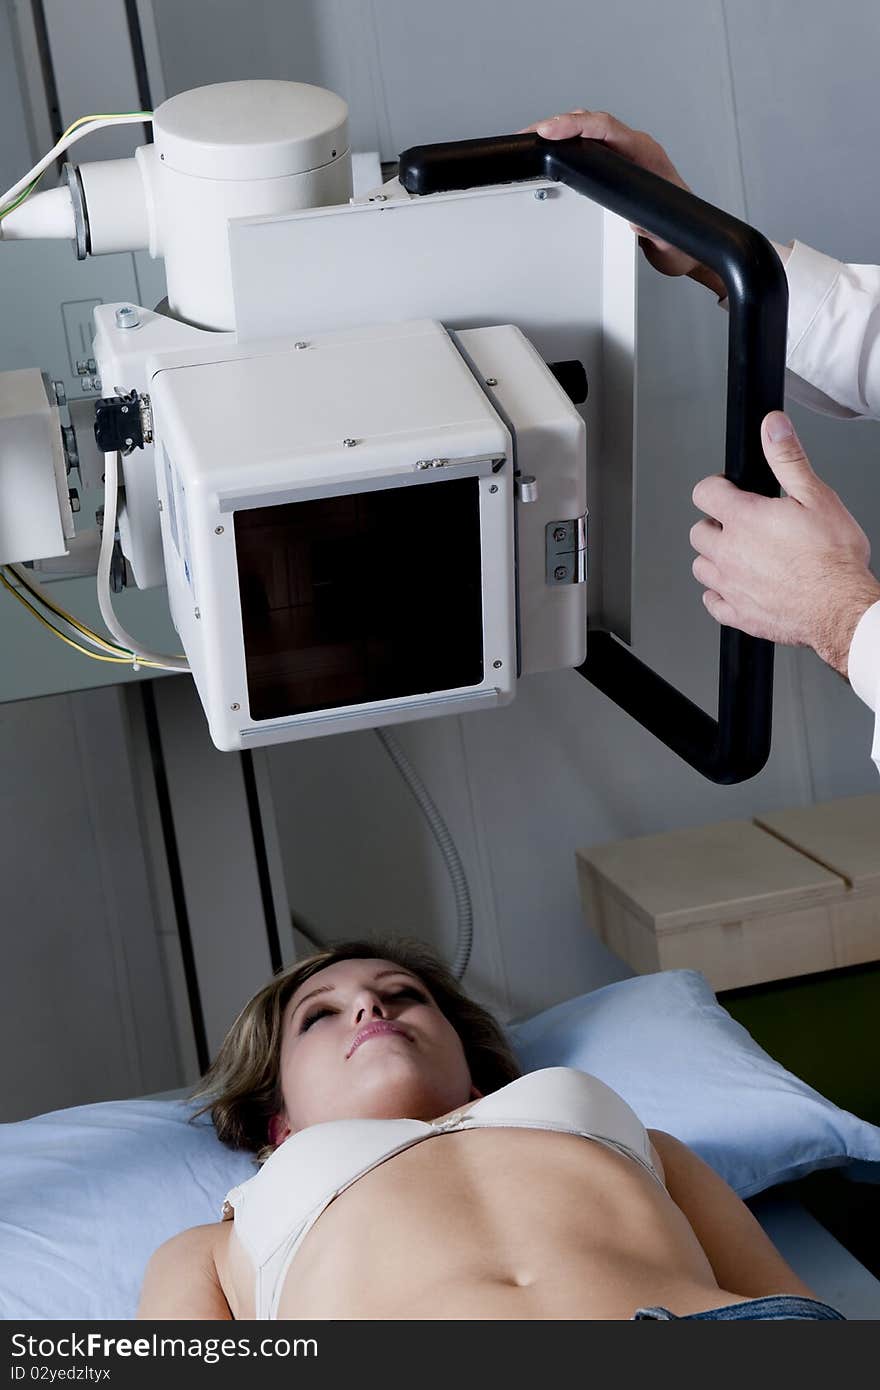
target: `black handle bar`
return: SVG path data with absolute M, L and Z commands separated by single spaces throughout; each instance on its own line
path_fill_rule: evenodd
M 426 194 L 540 178 L 556 180 L 670 243 L 714 270 L 724 282 L 729 300 L 728 373 L 724 475 L 739 487 L 766 496 L 777 496 L 780 489 L 763 455 L 759 429 L 766 412 L 783 407 L 788 294 L 783 266 L 770 243 L 755 229 L 690 193 L 624 159 L 599 142 L 582 139 L 546 141 L 534 133 L 413 147 L 400 155 L 399 180 L 410 194 Z M 590 629 L 587 660 L 577 670 L 702 774 L 715 782 L 731 784 L 758 773 L 769 756 L 772 718 L 773 644 L 729 628 L 721 628 L 717 722 L 644 663 L 608 631 Z

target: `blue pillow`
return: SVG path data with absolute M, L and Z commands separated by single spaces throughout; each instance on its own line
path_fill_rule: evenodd
M 189 1124 L 196 1103 L 154 1098 L 82 1106 L 0 1126 L 0 1317 L 6 1319 L 108 1320 L 133 1318 L 148 1257 L 165 1239 L 185 1228 L 218 1220 L 224 1194 L 256 1171 L 251 1154 L 229 1150 L 217 1139 L 208 1116 Z M 568 1064 L 596 1074 L 626 1098 L 647 1126 L 669 1131 L 697 1150 L 743 1197 L 819 1168 L 861 1160 L 867 1171 L 880 1173 L 880 1130 L 837 1108 L 773 1061 L 717 1003 L 704 977 L 692 971 L 672 971 L 625 980 L 558 1005 L 508 1030 L 524 1070 Z
M 95 1104 L 62 1110 L 0 1127 L 0 1317 L 6 1320 L 50 1319 L 77 1320 L 133 1319 L 146 1264 L 157 1245 L 185 1228 L 218 1220 L 225 1192 L 256 1172 L 252 1155 L 228 1149 L 217 1139 L 209 1115 L 188 1124 L 188 1118 L 198 1107 L 194 1102 L 146 1099 Z
M 768 1055 L 717 1001 L 703 974 L 689 970 L 673 970 L 626 979 L 564 1002 L 508 1029 L 512 1046 L 524 1071 L 557 1065 L 572 1066 L 596 1075 L 624 1097 L 647 1127 L 667 1131 L 691 1147 L 743 1198 L 823 1168 L 854 1164 L 853 1176 L 880 1182 L 880 1129 L 842 1109 L 803 1082 Z

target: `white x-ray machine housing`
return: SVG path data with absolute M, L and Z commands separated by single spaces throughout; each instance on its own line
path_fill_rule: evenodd
M 722 675 L 718 725 L 629 655 L 630 547 L 592 567 L 589 608 L 598 660 L 587 661 L 587 558 L 601 553 L 601 535 L 587 537 L 588 483 L 609 537 L 629 537 L 633 479 L 636 243 L 627 221 L 678 231 L 725 273 L 731 292 L 731 388 L 728 413 L 728 473 L 756 466 L 747 427 L 781 392 L 785 308 L 782 272 L 759 297 L 748 279 L 775 275 L 757 233 L 586 141 L 567 151 L 526 135 L 406 153 L 398 178 L 349 203 L 346 110 L 339 97 L 298 83 L 226 83 L 173 97 L 154 113 L 154 141 L 131 160 L 78 166 L 64 188 L 35 199 L 0 222 L 5 236 L 73 233 L 80 254 L 143 247 L 166 258 L 169 297 L 164 306 L 102 305 L 95 312 L 94 355 L 105 394 L 96 431 L 101 449 L 122 452 L 119 542 L 130 574 L 140 589 L 167 583 L 171 613 L 218 748 L 233 749 L 504 704 L 522 674 L 575 666 L 717 781 L 751 775 L 768 720 L 769 660 L 743 661 L 752 640 L 734 634 Z M 586 415 L 559 383 L 572 366 L 590 383 Z M 37 558 L 24 521 L 1 561 Z M 16 508 L 7 469 L 5 506 Z

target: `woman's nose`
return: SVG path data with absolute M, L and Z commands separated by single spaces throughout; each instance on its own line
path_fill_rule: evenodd
M 369 990 L 359 995 L 355 1005 L 355 1021 L 358 1025 L 363 1022 L 366 1017 L 384 1017 L 381 1000 Z

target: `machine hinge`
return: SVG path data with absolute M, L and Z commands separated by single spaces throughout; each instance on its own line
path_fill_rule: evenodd
M 581 516 L 549 522 L 545 529 L 546 583 L 551 586 L 585 583 L 587 579 L 587 526 L 588 512 L 585 511 Z

